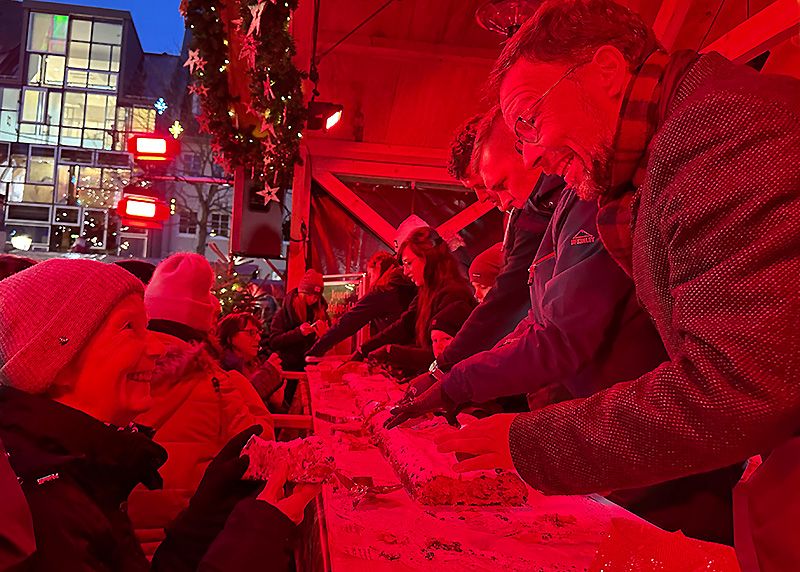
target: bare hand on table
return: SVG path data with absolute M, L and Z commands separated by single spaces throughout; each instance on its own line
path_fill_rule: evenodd
M 321 484 L 297 484 L 291 495 L 284 497 L 284 489 L 289 469 L 285 463 L 277 466 L 264 488 L 257 498 L 274 506 L 296 524 L 302 522 L 306 506 L 321 490 Z
M 516 414 L 497 414 L 486 418 L 475 421 L 455 432 L 451 432 L 436 439 L 437 448 L 441 452 L 452 452 L 465 454 L 473 456 L 454 464 L 453 469 L 457 472 L 465 472 L 473 470 L 480 470 L 503 469 L 514 470 L 509 443 L 509 431 Z

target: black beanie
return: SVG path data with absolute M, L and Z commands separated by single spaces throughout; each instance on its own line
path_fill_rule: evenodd
M 473 309 L 473 306 L 465 301 L 454 302 L 448 305 L 436 314 L 431 321 L 429 331 L 437 330 L 445 332 L 451 336 L 455 336 L 461 328 Z

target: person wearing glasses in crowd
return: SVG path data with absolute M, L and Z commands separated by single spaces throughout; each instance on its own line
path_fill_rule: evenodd
M 495 347 L 466 359 L 438 378 L 434 372 L 413 383 L 411 390 L 418 397 L 393 411 L 396 416 L 387 426 L 393 427 L 409 418 L 435 411 L 453 411 L 457 406 L 483 402 L 518 394 L 529 394 L 531 409 L 566 399 L 589 396 L 621 380 L 634 378 L 650 370 L 667 359 L 664 347 L 648 316 L 638 304 L 631 279 L 609 254 L 599 239 L 596 224 L 598 209 L 595 203 L 580 200 L 573 189 L 567 188 L 562 193 L 545 236 L 529 272 L 528 281 L 532 310 L 511 335 Z M 633 512 L 667 530 L 680 530 L 694 538 L 732 543 L 732 514 L 730 491 L 742 471 L 735 467 L 715 475 L 706 475 L 641 490 L 617 492 L 612 498 Z M 510 150 L 514 149 L 514 137 L 504 122 L 498 105 L 478 127 L 479 138 L 486 132 Z
M 800 507 L 800 414 L 800 293 L 796 284 L 800 261 L 800 80 L 761 74 L 750 68 L 733 64 L 717 53 L 664 52 L 643 19 L 611 0 L 547 0 L 506 45 L 491 75 L 508 126 L 516 131 L 527 166 L 564 175 L 581 199 L 598 203 L 597 228 L 607 250 L 633 278 L 639 300 L 652 318 L 670 358 L 649 372 L 584 399 L 561 403 L 527 414 L 493 416 L 440 443 L 440 450 L 477 454 L 456 466 L 459 471 L 488 466 L 514 468 L 532 487 L 550 494 L 575 494 L 639 486 L 715 469 L 767 452 L 764 462 L 738 489 L 735 497 L 748 509 L 736 516 L 738 554 L 743 565 L 757 562 L 762 571 L 800 569 L 800 547 L 794 538 Z
M 485 113 L 473 117 L 462 127 L 452 142 L 448 172 L 466 187 L 472 189 L 481 202 L 490 202 L 501 212 L 509 214 L 502 246 L 503 256 L 502 264 L 491 288 L 448 346 L 429 368 L 442 373 L 450 370 L 455 364 L 472 355 L 491 348 L 514 329 L 530 310 L 530 300 L 527 283 L 528 270 L 541 243 L 556 204 L 564 186 L 563 180 L 556 176 L 542 176 L 525 168 L 521 158 L 486 134 L 476 138 L 478 124 L 485 118 Z M 524 398 L 505 401 L 508 410 L 525 410 Z M 488 160 L 474 162 L 472 157 L 485 155 Z M 484 180 L 489 180 L 491 186 L 485 185 Z

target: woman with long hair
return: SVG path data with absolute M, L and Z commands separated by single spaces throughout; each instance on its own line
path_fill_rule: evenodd
M 418 293 L 409 307 L 396 322 L 363 345 L 358 352 L 400 368 L 404 374 L 411 374 L 424 370 L 433 359 L 430 338 L 431 323 L 436 315 L 449 305 L 459 302 L 475 307 L 475 301 L 471 286 L 461 272 L 459 264 L 440 235 L 431 227 L 423 227 L 413 231 L 399 247 L 398 253 L 405 274 L 418 288 Z
M 367 265 L 367 279 L 371 289 L 331 327 L 312 347 L 306 356 L 322 356 L 337 344 L 355 334 L 366 325 L 371 324 L 374 333 L 378 333 L 394 323 L 408 307 L 417 292 L 417 288 L 404 273 L 395 256 L 385 251 L 379 251 L 371 257 Z

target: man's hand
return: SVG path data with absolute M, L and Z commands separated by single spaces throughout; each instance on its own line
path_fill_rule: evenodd
M 306 506 L 321 490 L 321 485 L 315 484 L 300 484 L 296 485 L 291 495 L 284 497 L 284 492 L 288 471 L 287 465 L 283 463 L 275 468 L 262 492 L 258 495 L 257 499 L 268 503 L 274 506 L 296 524 L 302 522 Z
M 454 452 L 472 456 L 457 463 L 452 468 L 457 472 L 461 473 L 474 470 L 482 470 L 501 469 L 514 470 L 509 443 L 509 429 L 517 414 L 497 414 L 487 418 L 475 421 L 457 431 L 443 435 L 435 440 L 439 452 Z
M 412 397 L 410 401 L 406 398 L 400 401 L 391 411 L 392 417 L 387 420 L 384 424 L 384 428 L 391 429 L 401 424 L 410 419 L 420 417 L 432 412 L 441 411 L 448 412 L 455 409 L 457 404 L 450 399 L 444 391 L 442 383 L 434 381 L 432 385 L 418 397 Z M 411 395 L 411 391 L 406 395 Z
M 315 330 L 313 325 L 312 325 L 307 322 L 303 322 L 299 327 L 300 331 L 303 336 L 308 336 L 316 333 L 316 330 Z
M 391 348 L 391 344 L 387 344 L 369 353 L 367 357 L 371 360 L 384 363 L 388 361 L 390 356 Z

